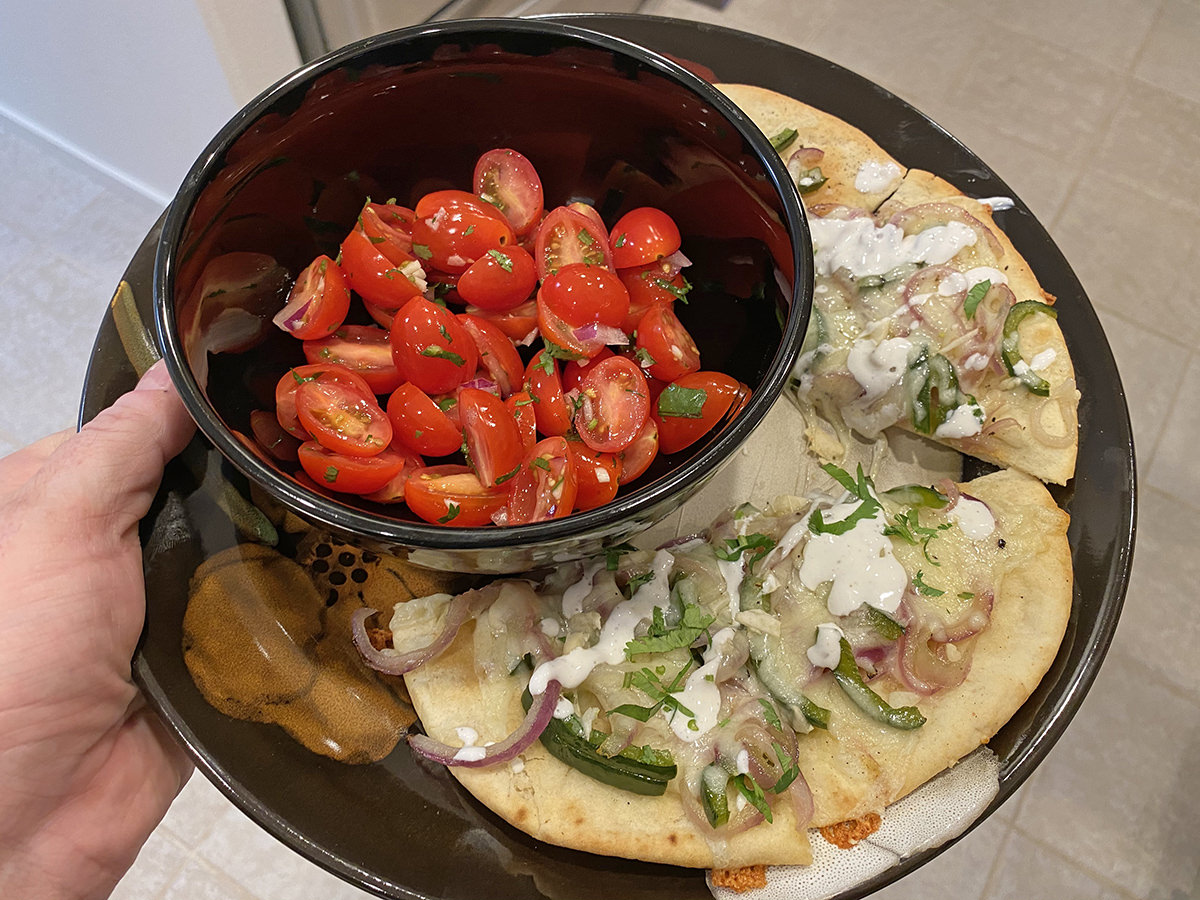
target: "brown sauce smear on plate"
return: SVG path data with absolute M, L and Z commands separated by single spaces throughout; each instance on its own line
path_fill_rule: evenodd
M 259 544 L 240 544 L 215 554 L 200 565 L 192 578 L 183 626 L 183 656 L 195 683 L 208 702 L 222 713 L 240 719 L 277 724 L 309 750 L 348 763 L 366 763 L 382 759 L 394 748 L 416 719 L 401 677 L 378 674 L 363 663 L 352 643 L 349 621 L 354 610 L 366 606 L 384 611 L 384 625 L 398 601 L 453 588 L 452 577 L 415 568 L 396 558 L 363 551 L 314 530 L 301 534 L 293 555 Z

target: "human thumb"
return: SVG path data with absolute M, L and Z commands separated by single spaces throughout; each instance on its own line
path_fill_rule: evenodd
M 196 429 L 171 382 L 163 361 L 159 361 L 146 372 L 133 391 L 124 395 L 82 427 L 78 434 L 65 441 L 49 458 L 42 474 L 52 482 L 49 495 L 71 504 L 70 509 L 86 519 L 94 516 L 108 518 L 115 534 L 121 534 L 147 513 L 167 462 L 185 447 Z

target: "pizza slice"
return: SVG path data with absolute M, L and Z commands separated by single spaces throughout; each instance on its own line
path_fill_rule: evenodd
M 833 493 L 816 501 L 783 498 L 766 513 L 743 507 L 717 521 L 706 535 L 654 551 L 621 551 L 581 568 L 566 566 L 536 587 L 525 581 L 496 583 L 444 653 L 404 676 L 426 734 L 409 739 L 413 750 L 449 766 L 456 778 L 487 807 L 535 839 L 591 852 L 697 867 L 806 863 L 811 856 L 807 830 L 878 812 L 988 740 L 1018 710 L 1052 662 L 1072 605 L 1067 518 L 1036 478 L 1004 471 L 968 483 L 878 490 L 869 478 L 829 466 Z M 444 633 L 456 602 L 444 597 L 398 604 L 390 626 L 397 635 Z
M 1064 484 L 1073 476 L 1078 445 L 1078 396 L 1071 359 L 1052 302 L 1020 254 L 992 219 L 990 207 L 926 171 L 899 169 L 884 193 L 855 192 L 849 174 L 889 165 L 886 153 L 858 130 L 792 99 L 765 90 L 726 85 L 724 89 L 768 135 L 785 122 L 796 122 L 797 141 L 828 140 L 827 169 L 836 175 L 805 198 L 814 245 L 815 289 L 812 321 L 790 391 L 806 416 L 809 445 L 823 459 L 839 461 L 847 443 L 847 428 L 871 439 L 896 425 L 996 465 L 1018 468 L 1045 481 Z

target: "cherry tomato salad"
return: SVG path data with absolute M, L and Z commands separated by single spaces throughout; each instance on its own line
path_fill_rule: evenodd
M 321 254 L 300 274 L 274 324 L 302 342 L 307 364 L 286 371 L 277 383 L 274 419 L 259 411 L 251 422 L 260 447 L 281 461 L 295 461 L 318 488 L 404 505 L 426 522 L 452 526 L 516 525 L 558 518 L 603 505 L 647 470 L 658 453 L 678 453 L 699 440 L 726 414 L 736 414 L 749 398 L 749 388 L 723 372 L 703 371 L 698 348 L 673 309 L 688 293 L 679 229 L 665 212 L 646 207 L 630 210 L 608 230 L 596 209 L 578 201 L 546 211 L 541 180 L 529 159 L 503 147 L 482 154 L 474 170 L 473 191 L 437 190 L 420 197 L 414 208 L 367 201 L 335 259 Z M 373 324 L 347 324 L 355 295 Z

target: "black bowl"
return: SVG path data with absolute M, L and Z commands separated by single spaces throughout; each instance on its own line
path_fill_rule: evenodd
M 792 365 L 809 316 L 812 289 L 811 244 L 797 194 L 780 160 L 757 128 L 712 86 L 664 57 L 617 38 L 553 22 L 502 19 L 464 21 L 397 31 L 357 43 L 300 70 L 253 101 L 218 134 L 187 176 L 166 217 L 155 265 L 155 311 L 159 340 L 175 383 L 202 432 L 235 466 L 277 500 L 310 521 L 368 547 L 386 549 L 428 567 L 479 573 L 515 572 L 594 553 L 650 525 L 686 500 L 729 458 L 774 403 Z M 271 407 L 274 384 L 287 367 L 305 362 L 298 343 L 269 324 L 281 303 L 276 282 L 251 291 L 225 291 L 220 273 L 252 271 L 268 256 L 293 277 L 319 253 L 334 255 L 367 196 L 409 204 L 432 187 L 470 185 L 473 164 L 482 151 L 510 146 L 531 159 L 543 179 L 548 206 L 581 199 L 597 207 L 610 226 L 623 211 L 642 205 L 660 205 L 678 221 L 691 266 L 692 300 L 677 311 L 699 346 L 705 368 L 728 372 L 753 389 L 749 403 L 689 450 L 658 458 L 650 471 L 606 506 L 549 522 L 506 528 L 445 528 L 425 524 L 402 507 L 319 494 L 268 459 L 247 437 L 251 410 Z

